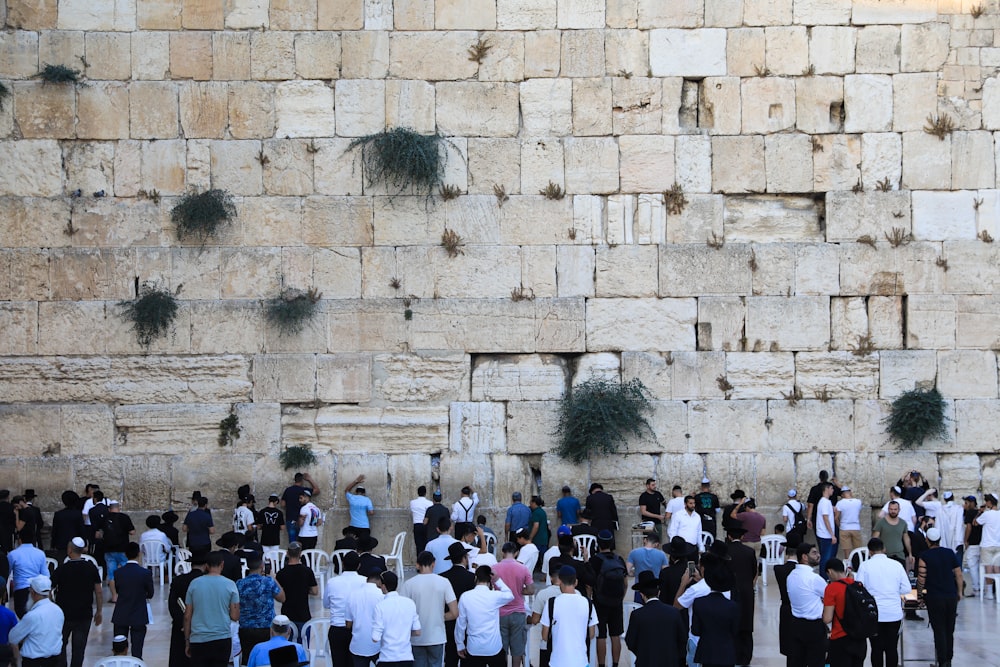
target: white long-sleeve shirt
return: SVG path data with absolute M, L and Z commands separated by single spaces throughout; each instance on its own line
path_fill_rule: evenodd
M 685 509 L 672 516 L 668 533 L 670 538 L 680 535 L 688 544 L 695 546 L 700 546 L 700 542 L 702 526 L 701 516 L 696 512 L 688 513 Z
M 502 649 L 499 615 L 500 608 L 514 599 L 514 594 L 498 576 L 494 591 L 485 585 L 478 584 L 470 591 L 463 594 L 459 600 L 459 615 L 456 623 L 455 636 L 457 651 L 467 650 L 471 656 L 494 656 Z
M 827 583 L 809 566 L 799 563 L 789 575 L 787 581 L 787 590 L 793 616 L 800 619 L 815 620 L 822 618 L 824 605 L 823 600 Z
M 943 509 L 944 515 L 948 517 L 948 528 L 950 541 L 946 541 L 944 537 L 942 539 L 942 545 L 953 550 L 964 543 L 964 538 L 965 528 L 963 507 L 954 501 L 950 501 L 945 504 Z
M 461 522 L 468 523 L 475 523 L 476 511 L 479 504 L 479 497 L 477 492 L 473 492 L 472 497 L 464 496 L 454 503 L 452 507 L 451 520 L 455 523 Z
M 331 625 L 343 628 L 346 622 L 346 612 L 348 600 L 351 594 L 365 585 L 367 579 L 356 572 L 344 572 L 327 580 L 323 606 L 330 611 Z
M 888 558 L 885 553 L 871 555 L 870 559 L 861 564 L 854 579 L 863 584 L 875 599 L 878 609 L 878 622 L 892 622 L 902 620 L 903 614 L 900 597 L 911 592 L 911 585 L 903 566 L 897 561 Z
M 352 623 L 352 639 L 349 646 L 350 653 L 359 656 L 372 656 L 378 653 L 380 644 L 372 641 L 372 625 L 375 607 L 383 599 L 383 592 L 375 585 L 366 581 L 365 585 L 352 592 L 348 599 L 345 614 L 345 621 Z
M 411 599 L 399 595 L 396 591 L 385 593 L 384 598 L 375 606 L 372 627 L 372 642 L 379 642 L 379 662 L 391 662 L 413 661 L 413 655 L 410 641 L 411 633 L 419 631 L 421 627 L 415 604 Z

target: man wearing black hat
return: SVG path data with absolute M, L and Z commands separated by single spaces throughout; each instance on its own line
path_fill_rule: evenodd
M 659 572 L 659 599 L 668 605 L 672 606 L 675 599 L 683 576 L 688 567 L 688 563 L 697 561 L 697 548 L 687 543 L 681 536 L 674 536 L 664 550 L 669 558 L 669 564 Z
M 727 530 L 729 560 L 727 564 L 735 580 L 733 600 L 738 604 L 740 617 L 738 633 L 736 639 L 736 665 L 751 665 L 753 653 L 753 630 L 755 606 L 755 583 L 758 575 L 757 554 L 754 548 L 742 543 L 742 537 L 747 533 L 746 529 L 739 525 L 730 525 Z
M 618 527 L 618 511 L 613 496 L 605 492 L 602 484 L 598 483 L 592 483 L 584 506 L 591 512 L 591 525 L 598 531 L 604 530 L 615 531 Z
M 687 633 L 686 623 L 679 611 L 671 605 L 665 604 L 657 597 L 660 585 L 656 576 L 651 571 L 642 571 L 632 588 L 641 595 L 643 606 L 633 611 L 630 617 L 628 630 L 625 636 L 625 641 L 630 651 L 636 655 L 635 667 L 682 667 L 686 651 Z
M 699 638 L 694 656 L 694 663 L 707 666 L 717 666 L 738 664 L 736 641 L 739 625 L 739 609 L 736 603 L 729 599 L 729 584 L 725 569 L 720 567 L 706 567 L 704 571 L 705 581 L 710 589 L 710 593 L 695 600 L 692 605 L 691 633 Z
M 207 569 L 207 553 L 200 552 L 191 556 L 191 571 L 174 577 L 170 587 L 167 603 L 172 622 L 170 639 L 169 658 L 169 667 L 191 667 L 191 660 L 185 653 L 184 618 L 184 610 L 181 604 L 185 600 L 187 591 L 194 579 L 204 574 Z
M 454 542 L 449 545 L 446 559 L 451 565 L 450 569 L 445 570 L 441 575 L 450 582 L 457 601 L 461 599 L 462 595 L 475 587 L 475 574 L 468 569 L 468 552 L 460 542 Z M 445 656 L 444 663 L 445 667 L 458 667 L 459 659 L 455 638 L 455 620 L 445 620 L 446 635 Z
M 378 540 L 371 536 L 359 538 L 357 550 L 359 554 L 359 571 L 366 572 L 377 569 L 383 572 L 389 570 L 384 557 L 373 553 L 378 544 Z
M 502 578 L 495 576 L 490 566 L 480 566 L 475 573 L 476 585 L 474 589 L 464 594 L 459 602 L 459 615 L 457 620 L 455 633 L 458 652 L 464 664 L 485 667 L 505 667 L 507 662 L 501 635 L 500 618 L 497 611 L 505 605 L 512 603 L 515 597 Z
M 223 534 L 216 542 L 224 561 L 222 575 L 236 583 L 242 576 L 242 565 L 236 551 L 242 547 L 245 538 L 241 534 L 230 531 Z
M 161 522 L 160 529 L 167 537 L 171 543 L 175 548 L 180 546 L 179 532 L 175 525 L 180 518 L 173 510 L 169 510 L 161 515 Z

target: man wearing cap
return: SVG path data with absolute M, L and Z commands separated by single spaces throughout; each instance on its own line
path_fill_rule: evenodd
M 439 667 L 443 665 L 445 645 L 447 638 L 445 622 L 457 619 L 457 598 L 449 581 L 442 576 L 434 573 L 435 567 L 435 556 L 430 552 L 424 551 L 417 557 L 417 575 L 406 580 L 399 594 L 413 601 L 419 619 L 420 635 L 412 639 L 414 667 Z
M 366 489 L 362 485 L 365 480 L 365 475 L 361 474 L 345 487 L 344 493 L 348 504 L 350 520 L 350 526 L 355 529 L 359 539 L 370 535 L 370 518 L 374 513 L 374 507 L 372 502 L 366 495 Z
M 680 537 L 691 546 L 700 547 L 700 538 L 704 523 L 704 516 L 697 512 L 696 497 L 690 495 L 685 497 L 685 505 L 683 510 L 673 515 L 669 529 L 670 538 Z
M 884 543 L 878 538 L 872 538 L 867 544 L 870 554 L 870 558 L 860 564 L 855 579 L 864 585 L 874 598 L 878 609 L 878 635 L 870 638 L 871 652 L 871 663 L 873 667 L 895 667 L 898 663 L 897 639 L 903 614 L 899 598 L 911 592 L 911 584 L 902 564 L 886 557 Z
M 793 531 L 798 532 L 796 526 L 800 517 L 804 520 L 803 507 L 802 503 L 797 499 L 797 492 L 794 488 L 787 491 L 787 499 L 785 503 L 782 507 L 782 517 L 785 524 L 785 528 L 786 536 L 791 534 Z M 805 525 L 803 522 L 801 529 L 800 539 L 804 537 Z
M 862 546 L 860 515 L 862 508 L 862 501 L 854 497 L 850 487 L 845 485 L 841 487 L 841 497 L 834 506 L 836 524 L 839 529 L 839 541 L 841 549 L 842 558 L 846 559 L 853 550 Z
M 394 572 L 386 571 L 381 573 L 379 580 L 384 597 L 375 607 L 372 624 L 372 641 L 379 643 L 378 667 L 415 667 L 412 640 L 421 636 L 422 630 L 419 616 L 414 601 L 398 594 L 398 577 Z M 423 664 L 432 664 L 430 660 Z
M 239 594 L 235 583 L 222 575 L 223 559 L 221 553 L 213 552 L 207 556 L 207 573 L 191 582 L 185 597 L 184 629 L 187 646 L 187 653 L 196 667 L 226 667 L 230 661 L 232 650 L 232 636 L 231 621 L 239 621 Z
M 513 603 L 515 596 L 502 578 L 496 575 L 489 566 L 481 566 L 475 571 L 476 586 L 461 597 L 458 604 L 459 612 L 455 631 L 456 645 L 463 667 L 506 667 L 506 659 L 502 633 L 502 621 L 496 612 Z M 506 542 L 505 547 L 510 547 L 513 555 L 513 545 Z M 521 623 L 524 628 L 523 613 Z M 515 664 L 521 664 L 519 659 Z
M 275 615 L 274 602 L 283 603 L 286 595 L 276 580 L 263 574 L 263 560 L 259 555 L 253 554 L 247 558 L 248 574 L 237 582 L 240 603 L 239 635 L 242 661 L 245 665 L 254 645 L 268 641 L 268 630 L 271 626 Z
M 982 527 L 982 532 L 980 544 L 980 558 L 985 567 L 985 572 L 994 574 L 1000 572 L 1000 566 L 993 565 L 994 560 L 1000 553 L 1000 510 L 998 510 L 998 497 L 992 493 L 986 493 L 984 497 L 985 506 L 980 509 L 980 513 L 974 520 L 976 524 Z M 992 585 L 987 591 L 989 600 L 993 597 Z
M 529 527 L 531 511 L 522 501 L 522 493 L 516 490 L 512 495 L 512 503 L 507 510 L 505 520 L 505 532 L 510 543 L 516 540 L 515 534 L 518 529 Z
M 551 667 L 574 667 L 588 664 L 590 642 L 595 633 L 595 626 L 599 623 L 591 600 L 576 594 L 577 575 L 573 567 L 565 566 L 559 569 L 559 587 L 562 594 L 552 599 L 543 607 L 540 621 L 542 626 L 541 631 L 542 640 L 548 642 L 550 649 L 550 659 L 549 663 Z
M 428 540 L 427 535 L 427 522 L 426 515 L 427 511 L 434 503 L 426 498 L 426 485 L 420 485 L 417 490 L 417 497 L 411 500 L 409 505 L 413 527 L 413 535 L 416 554 L 418 554 L 425 550 L 425 546 Z
M 556 514 L 560 525 L 572 525 L 578 523 L 581 506 L 579 500 L 572 495 L 571 489 L 568 485 L 564 485 L 561 490 L 562 497 L 556 502 Z
M 70 667 L 82 667 L 91 621 L 96 628 L 102 624 L 103 597 L 101 577 L 95 565 L 81 557 L 86 544 L 81 537 L 74 537 L 67 546 L 68 559 L 53 572 L 52 581 L 56 604 L 62 609 L 64 616 L 62 657 L 65 661 L 67 644 L 72 640 L 72 660 L 68 663 Z M 93 610 L 96 599 L 96 614 Z
M 349 648 L 355 667 L 367 667 L 378 659 L 379 643 L 372 640 L 372 627 L 375 607 L 384 597 L 381 587 L 381 571 L 373 569 L 361 572 L 366 578 L 366 583 L 349 594 L 345 611 L 345 625 L 351 632 L 351 642 Z
M 130 635 L 132 656 L 142 659 L 145 637 L 149 618 L 147 612 L 147 600 L 154 596 L 154 586 L 151 571 L 139 564 L 140 548 L 136 542 L 128 542 L 124 552 L 127 562 L 115 570 L 113 580 L 114 587 L 118 595 L 117 603 L 111 617 L 115 635 Z
M 925 534 L 930 546 L 919 556 L 917 566 L 917 587 L 926 605 L 930 624 L 933 630 L 936 657 L 938 667 L 951 667 L 954 650 L 954 632 L 957 613 L 957 606 L 962 594 L 963 582 L 961 563 L 957 556 L 952 550 L 940 546 L 941 536 L 938 527 L 930 527 Z
M 198 495 L 196 508 L 189 511 L 185 517 L 182 527 L 183 532 L 187 533 L 187 546 L 192 552 L 196 551 L 207 552 L 211 550 L 212 541 L 211 536 L 215 534 L 214 524 L 211 513 L 208 507 L 208 498 Z
M 346 610 L 348 599 L 353 592 L 364 586 L 366 579 L 357 572 L 360 560 L 357 552 L 348 552 L 342 557 L 343 571 L 328 580 L 326 584 L 323 603 L 324 608 L 328 610 L 330 615 L 330 625 L 328 636 L 333 664 L 338 666 L 342 664 L 350 665 L 350 647 L 351 633 L 346 623 Z
M 298 522 L 298 540 L 302 545 L 304 550 L 315 548 L 318 540 L 318 529 L 323 523 L 322 514 L 318 507 L 311 502 L 312 495 L 311 491 L 307 489 L 303 489 L 299 499 L 300 507 Z
M 654 525 L 653 529 L 659 539 L 662 540 L 662 523 L 665 519 L 664 509 L 666 505 L 666 500 L 662 494 L 657 489 L 657 481 L 653 478 L 647 478 L 645 484 L 645 488 L 639 497 L 640 521 L 651 521 Z
M 296 625 L 300 633 L 304 624 L 311 619 L 309 600 L 310 596 L 317 595 L 319 591 L 318 584 L 312 569 L 301 561 L 302 545 L 296 541 L 288 545 L 286 564 L 276 575 L 276 579 L 285 593 L 286 598 L 281 607 L 281 613 L 289 617 Z
M 289 542 L 297 541 L 298 535 L 298 520 L 300 508 L 300 497 L 302 491 L 308 489 L 314 496 L 318 496 L 320 491 L 308 473 L 296 472 L 293 478 L 293 484 L 285 489 L 281 497 L 281 506 L 284 510 L 286 518 L 286 526 Z
M 48 570 L 45 553 L 34 546 L 34 525 L 27 525 L 18 533 L 22 544 L 7 554 L 7 558 L 10 570 L 10 577 L 12 581 L 14 610 L 18 617 L 23 618 L 27 610 L 27 604 L 30 594 L 30 581 L 33 577 L 41 575 L 48 576 Z
M 35 576 L 30 581 L 28 586 L 31 603 L 31 608 L 9 632 L 8 638 L 11 644 L 20 645 L 21 667 L 57 667 L 62 649 L 62 630 L 64 622 L 64 612 L 49 599 L 52 587 L 51 580 L 46 576 Z
M 717 514 L 720 510 L 720 505 L 718 496 L 711 491 L 710 481 L 707 476 L 702 478 L 700 492 L 694 495 L 695 504 L 695 508 L 701 519 L 701 530 L 710 533 L 714 539 L 717 535 Z M 695 543 L 697 545 L 700 541 L 700 533 Z
M 540 556 L 538 548 L 531 540 L 530 530 L 527 528 L 519 528 L 515 533 L 515 539 L 518 550 L 516 560 L 524 565 L 529 571 L 533 572 Z
M 190 658 L 186 653 L 186 641 L 184 631 L 184 610 L 182 606 L 191 583 L 196 578 L 203 575 L 207 570 L 207 553 L 200 552 L 191 556 L 191 568 L 190 572 L 175 576 L 172 580 L 168 595 L 167 608 L 172 622 L 171 629 L 169 655 L 169 667 L 192 667 Z
M 974 521 L 979 515 L 978 502 L 976 496 L 970 495 L 963 498 L 964 513 L 963 564 L 970 572 L 971 586 L 966 588 L 965 597 L 976 597 L 979 593 L 981 584 L 979 575 L 980 557 L 980 546 L 982 535 L 982 526 Z
M 103 524 L 100 528 L 104 545 L 107 574 L 112 603 L 117 602 L 118 596 L 114 575 L 118 567 L 124 566 L 127 561 L 126 549 L 135 533 L 135 527 L 129 515 L 122 513 L 120 503 L 116 500 L 110 500 L 109 505 L 109 513 L 105 516 Z M 133 639 L 133 651 L 135 642 Z
M 659 578 L 660 571 L 668 566 L 668 560 L 666 554 L 661 550 L 659 536 L 654 532 L 649 532 L 644 535 L 643 546 L 632 550 L 627 557 L 627 566 L 629 575 L 637 578 L 642 572 L 651 572 L 655 578 Z M 637 593 L 635 602 L 641 603 L 641 592 L 633 588 Z
M 520 667 L 524 659 L 526 644 L 526 618 L 524 596 L 534 594 L 535 590 L 532 577 L 532 571 L 515 559 L 516 545 L 509 542 L 502 546 L 503 559 L 491 571 L 505 583 L 508 590 L 513 594 L 513 598 L 500 608 L 499 621 L 503 650 L 510 654 L 512 667 Z M 476 571 L 481 571 L 484 565 Z
M 301 644 L 290 642 L 288 638 L 292 624 L 288 616 L 278 615 L 273 618 L 269 627 L 269 639 L 256 645 L 250 650 L 246 663 L 247 667 L 266 667 L 271 665 L 270 651 L 286 646 L 295 646 L 298 660 L 308 664 L 309 656 Z
M 942 545 L 955 551 L 961 561 L 965 552 L 963 547 L 965 530 L 963 507 L 956 502 L 953 491 L 946 491 L 943 495 L 943 504 L 941 512 L 948 526 L 948 535 L 945 534 L 943 528 L 939 525 L 942 530 Z
M 602 483 L 592 483 L 584 505 L 590 511 L 591 519 L 591 524 L 597 531 L 606 530 L 613 531 L 617 530 L 619 517 L 616 505 L 613 496 L 605 492 Z
M 277 553 L 280 546 L 281 531 L 284 527 L 284 514 L 278 506 L 279 498 L 277 494 L 270 494 L 267 506 L 260 511 L 259 521 L 261 537 L 261 543 L 264 553 Z
M 476 509 L 479 504 L 479 498 L 478 493 L 473 491 L 468 485 L 461 488 L 461 498 L 453 504 L 450 516 L 453 522 L 456 536 L 468 530 L 473 530 Z
M 659 582 L 651 572 L 645 571 L 640 574 L 632 588 L 641 596 L 643 606 L 634 610 L 630 616 L 628 630 L 625 636 L 625 642 L 631 652 L 636 655 L 635 667 L 682 667 L 686 650 L 687 632 L 684 620 L 677 609 L 658 598 Z
M 456 597 L 456 601 L 460 602 L 462 596 L 476 586 L 475 574 L 469 570 L 469 553 L 460 543 L 454 543 L 449 546 L 447 560 L 452 566 L 441 575 L 449 582 Z M 445 667 L 458 667 L 459 659 L 455 637 L 456 620 L 445 620 L 446 640 L 444 663 Z

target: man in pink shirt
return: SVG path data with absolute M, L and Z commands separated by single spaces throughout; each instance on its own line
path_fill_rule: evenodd
M 514 595 L 514 599 L 500 608 L 500 628 L 503 648 L 512 658 L 511 667 L 522 667 L 526 646 L 526 609 L 524 597 L 535 593 L 531 571 L 515 559 L 517 546 L 509 542 L 502 545 L 503 560 L 494 567 L 493 571 L 506 585 Z

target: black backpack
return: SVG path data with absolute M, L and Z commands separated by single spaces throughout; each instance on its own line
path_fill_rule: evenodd
M 838 618 L 841 626 L 848 637 L 859 639 L 868 639 L 878 634 L 878 611 L 877 604 L 874 598 L 860 582 L 848 583 L 840 579 L 839 582 L 845 586 L 845 603 L 843 616 Z
M 590 636 L 589 638 L 589 624 L 593 609 L 593 601 L 587 598 L 588 608 L 586 625 L 586 629 L 584 633 L 586 647 L 589 655 Z M 560 596 L 557 594 L 549 599 L 548 602 L 549 621 L 550 632 L 554 631 L 555 627 L 554 610 L 555 599 Z M 548 643 L 549 651 L 551 651 L 553 639 L 550 634 L 550 638 Z
M 596 573 L 596 582 L 594 588 L 594 601 L 602 606 L 620 605 L 625 596 L 627 571 L 625 564 L 619 556 L 615 554 L 598 553 L 593 556 L 601 561 Z
M 789 508 L 793 512 L 794 516 L 793 527 L 787 532 L 790 534 L 795 533 L 801 536 L 804 536 L 807 530 L 807 522 L 802 510 L 795 510 L 789 502 L 784 505 Z

